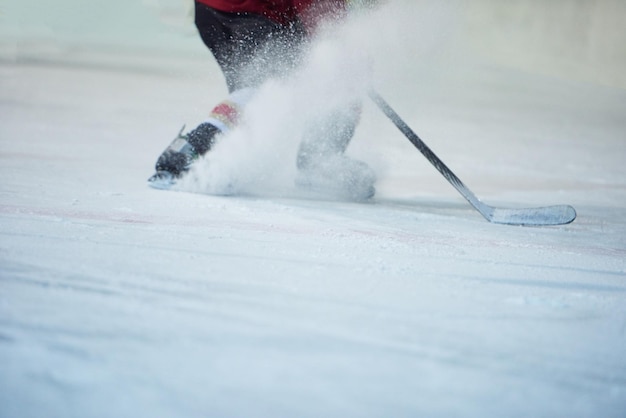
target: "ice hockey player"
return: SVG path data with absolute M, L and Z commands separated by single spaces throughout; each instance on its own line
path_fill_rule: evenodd
M 348 0 L 195 0 L 195 23 L 202 40 L 214 56 L 225 77 L 229 96 L 213 108 L 207 120 L 186 134 L 180 133 L 159 157 L 156 166 L 156 174 L 150 178 L 150 184 L 157 188 L 172 184 L 189 170 L 192 163 L 210 150 L 217 138 L 235 127 L 248 101 L 257 89 L 268 79 L 287 75 L 302 60 L 303 46 L 322 21 L 333 22 L 342 19 L 346 13 Z M 366 199 L 374 195 L 375 174 L 365 163 L 346 157 L 344 152 L 353 135 L 360 116 L 360 105 L 329 110 L 326 116 L 313 118 L 305 132 L 295 161 L 299 173 L 296 182 L 302 186 L 356 200 Z

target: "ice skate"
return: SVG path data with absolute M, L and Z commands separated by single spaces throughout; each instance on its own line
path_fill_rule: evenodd
M 374 171 L 364 162 L 347 157 L 344 153 L 354 133 L 355 128 L 360 116 L 360 106 L 348 106 L 344 109 L 331 111 L 311 121 L 305 133 L 298 152 L 297 159 L 298 174 L 296 178 L 296 185 L 300 188 L 317 195 L 344 200 L 362 201 L 371 198 L 375 193 L 374 185 L 376 178 Z
M 211 147 L 215 140 L 216 135 L 220 132 L 218 128 L 211 124 L 207 123 L 203 123 L 195 129 L 187 134 L 182 134 L 184 126 L 173 141 L 159 157 L 155 165 L 156 173 L 148 179 L 149 185 L 154 188 L 161 189 L 170 189 L 184 174 L 188 172 L 191 166 L 200 156 L 205 154 Z
M 306 164 L 300 163 L 296 180 L 296 186 L 306 191 L 319 195 L 342 200 L 363 201 L 374 197 L 376 176 L 373 170 L 364 162 L 350 158 L 342 154 L 328 156 L 323 159 L 312 161 Z

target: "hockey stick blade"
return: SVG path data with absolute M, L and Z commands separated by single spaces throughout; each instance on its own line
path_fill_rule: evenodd
M 545 207 L 512 209 L 508 208 L 500 208 L 488 207 L 492 210 L 486 219 L 493 223 L 511 225 L 534 226 L 544 226 L 568 224 L 574 221 L 576 217 L 576 211 L 572 206 L 566 205 L 558 205 Z
M 534 208 L 521 208 L 517 209 L 492 207 L 479 200 L 476 196 L 433 152 L 377 92 L 373 90 L 369 90 L 369 96 L 380 109 L 427 159 L 485 219 L 492 223 L 512 225 L 539 226 L 561 225 L 571 223 L 576 217 L 576 212 L 574 208 L 568 205 L 562 205 Z

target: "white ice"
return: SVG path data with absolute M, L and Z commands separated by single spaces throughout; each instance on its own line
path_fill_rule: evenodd
M 146 185 L 157 157 L 184 123 L 194 127 L 226 93 L 222 76 L 178 2 L 121 0 L 96 3 L 67 0 L 47 3 L 2 2 L 0 22 L 0 417 L 626 417 L 626 92 L 619 71 L 594 72 L 594 62 L 582 61 L 577 71 L 565 71 L 571 55 L 564 54 L 561 66 L 495 59 L 510 39 L 518 49 L 523 28 L 489 20 L 478 8 L 451 2 L 394 0 L 374 14 L 358 16 L 314 63 L 341 57 L 332 46 L 350 46 L 357 63 L 365 52 L 376 88 L 461 179 L 486 203 L 508 208 L 571 203 L 579 216 L 571 225 L 542 228 L 491 225 L 472 209 L 374 106 L 365 100 L 363 119 L 347 154 L 366 161 L 378 172 L 377 197 L 366 203 L 304 198 L 290 188 L 297 140 L 282 137 L 280 122 L 293 129 L 293 117 L 272 116 L 265 105 L 250 115 L 252 135 L 233 135 L 220 152 L 226 173 L 245 177 L 248 186 L 237 196 L 153 190 Z M 282 110 L 303 105 L 278 87 L 264 97 Z M 320 97 L 310 88 L 297 94 L 310 104 Z M 532 48 L 511 55 L 533 58 Z M 343 79 L 349 85 L 364 74 Z

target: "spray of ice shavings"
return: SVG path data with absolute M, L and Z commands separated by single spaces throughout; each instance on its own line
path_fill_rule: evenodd
M 270 81 L 260 89 L 247 105 L 245 112 L 237 128 L 219 138 L 212 150 L 193 166 L 191 172 L 181 181 L 181 188 L 188 191 L 212 194 L 264 194 L 268 191 L 283 189 L 285 173 L 295 170 L 295 162 L 296 145 L 289 138 L 294 135 L 296 121 L 287 124 L 294 96 L 277 81 Z
M 220 138 L 211 151 L 193 167 L 189 175 L 181 181 L 179 188 L 188 191 L 212 194 L 287 194 L 292 190 L 296 171 L 296 157 L 299 144 L 308 120 L 335 109 L 345 107 L 362 97 L 368 84 L 369 72 L 364 48 L 353 44 L 355 37 L 346 36 L 347 31 L 325 31 L 310 44 L 301 66 L 288 77 L 280 79 L 273 79 L 263 84 L 246 106 L 238 127 Z

